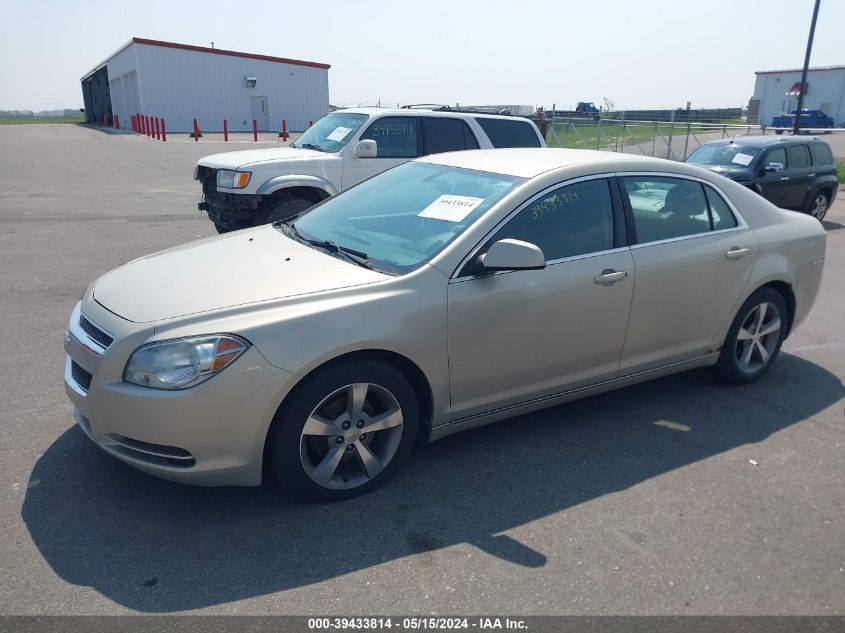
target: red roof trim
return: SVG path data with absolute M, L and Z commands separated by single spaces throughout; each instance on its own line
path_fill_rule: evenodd
M 178 49 L 206 53 L 274 62 L 318 68 L 325 69 L 332 67 L 328 64 L 285 58 L 220 49 L 190 45 L 169 42 L 135 37 L 133 37 L 132 43 Z

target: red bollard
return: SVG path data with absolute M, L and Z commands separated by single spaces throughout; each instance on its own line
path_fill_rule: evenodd
M 285 143 L 286 142 L 288 138 L 287 131 L 286 120 L 282 118 L 282 139 Z
M 197 142 L 199 137 L 199 129 L 198 122 L 196 118 L 194 118 L 193 121 L 194 134 L 194 138 L 195 142 Z
M 257 122 L 254 118 L 252 122 L 253 124 L 253 128 L 254 142 L 258 142 L 258 133 Z
M 159 118 L 157 116 L 154 120 L 155 137 L 157 141 L 161 139 L 160 126 Z
M 146 115 L 142 115 L 143 123 L 143 133 L 145 136 L 149 136 L 149 127 L 148 116 Z
M 228 126 L 226 118 L 225 120 L 224 118 L 223 123 L 224 142 L 228 142 Z
M 162 116 L 161 121 L 161 132 L 162 142 L 166 142 L 167 138 L 166 137 L 166 131 L 165 120 Z
M 114 128 L 119 130 L 120 128 L 119 119 L 119 115 L 115 114 L 114 117 Z
M 131 130 L 134 131 L 135 129 L 135 124 L 134 115 L 130 115 L 130 122 Z

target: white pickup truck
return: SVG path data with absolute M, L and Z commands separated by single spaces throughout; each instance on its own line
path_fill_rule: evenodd
M 360 108 L 337 111 L 321 119 L 288 147 L 229 152 L 206 156 L 198 161 L 193 177 L 202 184 L 202 200 L 197 207 L 204 210 L 220 233 L 285 219 L 371 176 L 419 156 L 457 150 L 514 147 L 545 147 L 545 142 L 534 123 L 524 118 L 447 110 L 395 109 Z

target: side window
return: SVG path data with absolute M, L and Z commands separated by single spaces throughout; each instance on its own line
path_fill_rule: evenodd
M 810 164 L 810 158 L 807 146 L 803 145 L 794 145 L 789 147 L 789 165 L 790 169 L 808 167 Z
M 710 221 L 707 202 L 702 186 L 698 182 L 675 178 L 644 176 L 623 177 L 626 192 L 632 209 L 638 244 L 703 233 L 710 231 Z
M 540 141 L 531 123 L 525 120 L 515 119 L 504 119 L 477 117 L 476 120 L 490 140 L 494 147 L 498 148 L 521 147 L 541 147 Z
M 705 185 L 704 188 L 710 211 L 712 230 L 722 230 L 736 227 L 738 224 L 736 219 L 724 199 L 711 187 Z
M 778 163 L 782 164 L 786 169 L 787 165 L 787 161 L 786 150 L 781 147 L 769 151 L 764 159 L 763 167 L 771 163 Z
M 423 121 L 425 132 L 425 153 L 431 154 L 469 149 L 479 149 L 478 144 L 473 133 L 465 121 L 458 119 L 438 117 L 424 117 Z
M 825 143 L 821 142 L 817 142 L 810 145 L 814 165 L 832 165 L 834 161 L 830 147 Z
M 507 238 L 522 240 L 539 246 L 548 261 L 611 249 L 614 245 L 614 233 L 612 200 L 607 179 L 595 179 L 561 187 L 549 193 L 524 209 L 495 234 L 490 243 Z
M 367 139 L 377 141 L 377 158 L 412 158 L 418 156 L 417 141 L 417 117 L 382 117 L 373 122 L 361 136 L 361 140 Z

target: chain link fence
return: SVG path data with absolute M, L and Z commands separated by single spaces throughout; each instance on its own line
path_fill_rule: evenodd
M 747 135 L 778 134 L 784 131 L 764 126 L 734 123 L 727 124 L 707 123 L 691 121 L 677 122 L 632 120 L 605 118 L 554 117 L 540 122 L 541 133 L 544 126 L 547 146 L 578 149 L 608 150 L 683 161 L 702 144 L 717 139 Z

